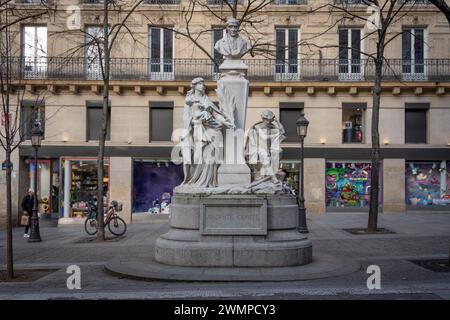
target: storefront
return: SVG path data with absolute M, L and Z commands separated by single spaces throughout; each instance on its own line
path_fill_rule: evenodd
M 170 214 L 170 205 L 173 194 L 173 189 L 181 183 L 184 177 L 182 165 L 176 165 L 169 161 L 141 159 L 133 160 L 133 213 L 140 213 L 144 212 L 152 214 Z
M 347 161 L 342 161 L 336 162 L 330 161 L 326 163 L 325 181 L 326 195 L 326 205 L 327 209 L 340 208 L 350 209 L 348 208 L 368 209 L 370 201 L 371 165 L 369 162 Z M 382 169 L 380 165 L 380 170 L 379 174 L 380 180 L 379 203 L 382 204 L 382 183 L 381 179 L 382 175 Z
M 98 174 L 97 169 L 98 171 L 97 159 L 89 158 L 63 158 L 61 162 L 61 169 L 62 187 L 60 193 L 60 199 L 62 199 L 60 206 L 60 216 L 67 218 L 80 218 L 84 217 L 87 210 L 87 201 L 92 198 L 97 198 Z M 103 197 L 103 204 L 108 203 L 109 177 L 109 163 L 108 159 L 105 159 L 105 166 L 103 182 L 103 188 L 104 192 Z
M 406 202 L 407 206 L 416 207 L 443 206 L 450 207 L 450 175 L 448 171 L 450 167 L 450 161 L 438 161 L 420 162 L 406 161 L 406 171 L 405 175 L 406 183 Z
M 280 168 L 286 172 L 286 183 L 288 187 L 292 189 L 295 193 L 295 195 L 299 195 L 299 172 L 300 162 L 298 161 L 286 161 L 286 160 L 280 162 Z
M 46 218 L 50 219 L 53 213 L 57 217 L 58 209 L 59 174 L 59 159 L 38 159 L 37 164 L 37 189 L 35 185 L 35 179 L 36 167 L 34 159 L 30 158 L 25 160 L 27 167 L 27 181 L 26 183 L 27 189 L 37 190 L 38 204 L 38 213 L 42 218 L 46 219 Z

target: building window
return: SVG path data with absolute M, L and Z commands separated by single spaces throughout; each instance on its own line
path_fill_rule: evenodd
M 368 208 L 370 203 L 371 164 L 368 162 L 341 161 L 337 162 L 327 162 L 325 171 L 326 183 L 326 206 L 332 208 Z M 382 175 L 382 171 L 380 166 L 380 182 L 379 203 L 382 204 L 382 193 L 381 189 L 382 183 L 381 179 Z
M 217 65 L 214 62 L 212 68 L 213 78 L 216 79 L 219 71 L 219 67 L 220 65 L 223 61 L 223 56 L 218 52 L 214 49 L 216 42 L 223 38 L 226 34 L 226 29 L 223 27 L 216 27 L 212 29 L 212 47 L 211 52 L 213 52 L 213 57 Z
M 408 205 L 417 207 L 435 205 L 439 205 L 450 206 L 450 175 L 448 171 L 450 168 L 450 162 L 443 161 L 421 162 L 414 162 L 406 161 L 406 172 L 405 176 L 406 182 L 406 204 Z
M 15 0 L 15 3 L 26 4 L 46 4 L 50 1 L 46 0 Z
M 342 108 L 342 127 L 343 125 L 342 142 L 345 143 L 364 143 L 364 111 L 367 108 L 366 103 L 343 103 Z
M 405 143 L 427 143 L 427 115 L 429 107 L 429 104 L 417 103 L 407 103 L 405 106 Z
M 22 42 L 23 66 L 23 74 L 25 78 L 42 78 L 46 76 L 47 70 L 47 26 L 24 26 L 22 30 Z
M 150 110 L 150 141 L 171 141 L 172 134 L 173 128 L 173 102 L 149 102 Z
M 299 32 L 297 28 L 277 28 L 275 32 L 276 50 L 276 58 L 275 73 L 276 80 L 295 80 L 299 79 L 299 67 L 298 46 Z
M 422 28 L 404 28 L 402 34 L 402 80 L 425 80 L 425 67 L 424 63 L 425 55 L 424 45 L 425 39 L 424 40 L 425 30 Z
M 300 140 L 297 134 L 296 122 L 299 117 L 304 114 L 304 103 L 280 103 L 280 123 L 284 126 L 286 139 L 283 141 L 288 142 L 299 142 Z
M 36 101 L 32 101 L 24 100 L 22 103 L 20 113 L 20 135 L 22 141 L 31 139 L 31 132 L 34 119 L 38 116 L 41 120 L 42 128 L 45 132 L 45 106 L 41 103 L 37 103 Z
M 236 0 L 207 0 L 207 4 L 212 5 L 221 5 L 226 6 L 227 4 L 232 5 L 233 5 Z M 237 4 L 242 4 L 243 2 L 243 0 L 237 0 Z
M 305 5 L 307 4 L 307 0 L 275 0 L 274 3 L 278 5 Z
M 173 32 L 170 30 L 162 28 L 157 28 L 151 27 L 149 33 L 149 41 L 150 47 L 149 51 L 150 61 L 150 72 L 152 80 L 172 80 L 174 76 L 173 71 Z
M 361 74 L 362 76 L 361 67 L 361 30 L 357 29 L 341 28 L 339 31 L 339 80 L 361 80 Z
M 85 59 L 86 77 L 93 80 L 98 79 L 102 79 L 102 67 L 101 62 L 104 66 L 104 60 L 102 59 L 104 55 L 103 48 L 103 27 L 99 26 L 90 26 L 86 28 L 85 45 Z
M 99 140 L 101 132 L 102 123 L 103 103 L 102 101 L 87 101 L 86 105 L 87 107 L 87 141 L 94 141 Z M 110 116 L 111 110 L 110 111 L 110 104 L 108 109 L 107 124 L 107 131 L 106 140 L 110 140 L 111 124 Z
M 334 0 L 334 3 L 338 5 L 365 5 L 364 0 Z

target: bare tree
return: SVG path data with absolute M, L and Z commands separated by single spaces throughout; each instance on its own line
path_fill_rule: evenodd
M 301 45 L 311 48 L 339 48 L 339 50 L 344 50 L 351 49 L 366 57 L 367 63 L 374 67 L 372 108 L 371 129 L 371 180 L 370 193 L 369 212 L 367 228 L 367 232 L 376 232 L 378 224 L 379 174 L 380 148 L 379 125 L 379 116 L 382 92 L 382 82 L 385 80 L 387 71 L 398 81 L 402 82 L 401 77 L 385 57 L 385 50 L 389 44 L 406 31 L 396 32 L 393 31 L 395 25 L 415 9 L 416 0 L 405 1 L 403 0 L 386 0 L 382 1 L 374 0 L 362 0 L 359 2 L 373 9 L 367 13 L 352 9 L 351 3 L 346 1 L 334 4 L 327 4 L 330 14 L 338 18 L 324 31 L 325 33 L 339 25 L 344 25 L 355 21 L 364 23 L 370 31 L 364 35 L 363 39 L 372 39 L 375 43 L 375 48 L 373 52 L 363 49 L 338 45 L 322 45 L 318 44 L 314 41 L 318 36 L 302 40 Z
M 44 3 L 37 9 L 18 9 L 14 3 L 10 0 L 0 1 L 0 89 L 3 121 L 3 125 L 0 131 L 0 143 L 5 153 L 6 179 L 6 205 L 7 255 L 6 259 L 7 271 L 7 278 L 11 280 L 14 276 L 13 255 L 12 232 L 12 164 L 11 157 L 14 151 L 20 146 L 23 141 L 21 134 L 22 129 L 30 123 L 31 119 L 26 117 L 21 117 L 21 109 L 25 94 L 25 82 L 22 78 L 20 69 L 22 65 L 20 60 L 16 59 L 17 53 L 21 51 L 14 44 L 20 36 L 20 27 L 22 23 L 50 14 L 52 8 Z M 35 100 L 37 105 L 41 104 L 43 96 L 38 94 Z M 17 88 L 13 92 L 13 85 Z
M 102 32 L 99 34 L 91 34 L 85 30 L 65 30 L 54 34 L 76 35 L 81 34 L 87 39 L 84 43 L 71 47 L 67 52 L 71 56 L 90 48 L 94 58 L 98 63 L 101 73 L 100 73 L 103 84 L 103 92 L 102 113 L 100 125 L 101 129 L 99 138 L 97 160 L 98 167 L 97 176 L 97 241 L 105 241 L 104 211 L 103 206 L 103 200 L 104 188 L 103 184 L 105 164 L 105 143 L 108 131 L 109 107 L 111 68 L 111 53 L 116 43 L 124 34 L 128 34 L 135 42 L 138 42 L 127 25 L 127 23 L 130 17 L 145 0 L 127 0 L 123 1 L 111 0 L 104 0 L 102 12 L 103 17 Z M 113 11 L 115 19 L 110 20 L 110 16 Z
M 205 46 L 201 41 L 203 37 L 211 35 L 216 28 L 204 24 L 200 25 L 195 21 L 195 16 L 199 14 L 212 19 L 215 23 L 212 26 L 225 26 L 226 22 L 229 17 L 233 17 L 240 21 L 240 32 L 244 34 L 249 40 L 251 45 L 249 52 L 252 56 L 273 57 L 275 53 L 275 48 L 274 44 L 266 39 L 266 35 L 260 30 L 260 25 L 265 21 L 261 15 L 267 7 L 275 2 L 275 0 L 191 0 L 186 7 L 183 7 L 180 15 L 180 19 L 175 26 L 171 26 L 159 25 L 160 28 L 166 29 L 172 31 L 176 36 L 187 39 L 193 46 L 197 48 L 213 63 L 217 66 L 221 63 L 211 50 L 209 45 Z M 158 25 L 153 17 L 144 13 L 144 16 L 148 22 L 154 25 Z
M 450 7 L 446 1 L 447 0 L 429 0 L 429 2 L 438 8 L 445 16 L 450 26 Z

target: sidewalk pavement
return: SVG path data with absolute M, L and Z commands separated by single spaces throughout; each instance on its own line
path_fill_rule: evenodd
M 348 228 L 366 227 L 368 214 L 339 212 L 322 215 L 308 215 L 307 220 L 314 253 L 326 254 L 355 259 L 361 263 L 362 269 L 349 275 L 324 279 L 283 282 L 209 283 L 187 282 L 142 281 L 120 278 L 105 271 L 104 264 L 112 258 L 122 255 L 152 255 L 156 238 L 169 230 L 168 223 L 160 220 L 153 223 L 130 225 L 125 237 L 104 243 L 89 242 L 83 226 L 41 227 L 42 243 L 29 243 L 23 237 L 23 228 L 14 228 L 14 255 L 16 268 L 50 268 L 56 271 L 32 283 L 0 283 L 0 299 L 102 298 L 109 299 L 120 298 L 173 299 L 215 298 L 244 299 L 307 299 L 314 298 L 337 299 L 409 299 L 450 299 L 450 273 L 430 271 L 408 261 L 416 259 L 437 258 L 442 259 L 448 257 L 450 246 L 450 212 L 409 212 L 405 214 L 379 214 L 379 226 L 395 232 L 394 234 L 362 235 L 352 235 L 341 229 Z M 66 268 L 73 264 L 80 266 L 82 274 L 82 290 L 68 290 L 66 286 Z M 380 265 L 382 290 L 368 290 L 366 284 L 368 276 L 366 272 L 368 265 Z M 0 263 L 4 266 L 5 261 L 6 233 L 0 231 Z

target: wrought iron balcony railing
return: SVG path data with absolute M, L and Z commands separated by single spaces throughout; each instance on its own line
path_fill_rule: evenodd
M 279 5 L 305 5 L 307 4 L 307 0 L 274 0 L 274 4 Z
M 143 3 L 146 4 L 151 4 L 172 5 L 179 5 L 181 0 L 144 0 Z M 80 0 L 80 3 L 87 4 L 104 4 L 104 0 Z
M 375 67 L 371 60 L 306 59 L 298 60 L 287 60 L 253 59 L 244 61 L 248 66 L 247 78 L 254 81 L 370 81 L 374 79 Z M 111 80 L 143 80 L 156 81 L 189 80 L 195 77 L 202 77 L 206 79 L 217 79 L 218 66 L 207 59 L 156 59 L 134 58 L 112 58 L 110 63 L 111 69 Z M 66 58 L 62 57 L 32 58 L 16 57 L 10 59 L 10 73 L 13 79 L 83 80 L 102 80 L 101 66 L 98 60 L 87 60 L 81 57 L 74 57 Z M 450 81 L 450 59 L 436 59 L 414 60 L 388 59 L 385 63 L 383 71 L 383 80 L 394 81 Z M 0 72 L 5 72 L 5 62 L 0 67 Z
M 373 2 L 368 0 L 334 0 L 335 5 L 365 5 L 369 6 L 369 5 L 373 4 Z M 427 0 L 401 0 L 397 3 L 400 4 L 406 3 L 412 5 L 428 5 L 431 3 Z

